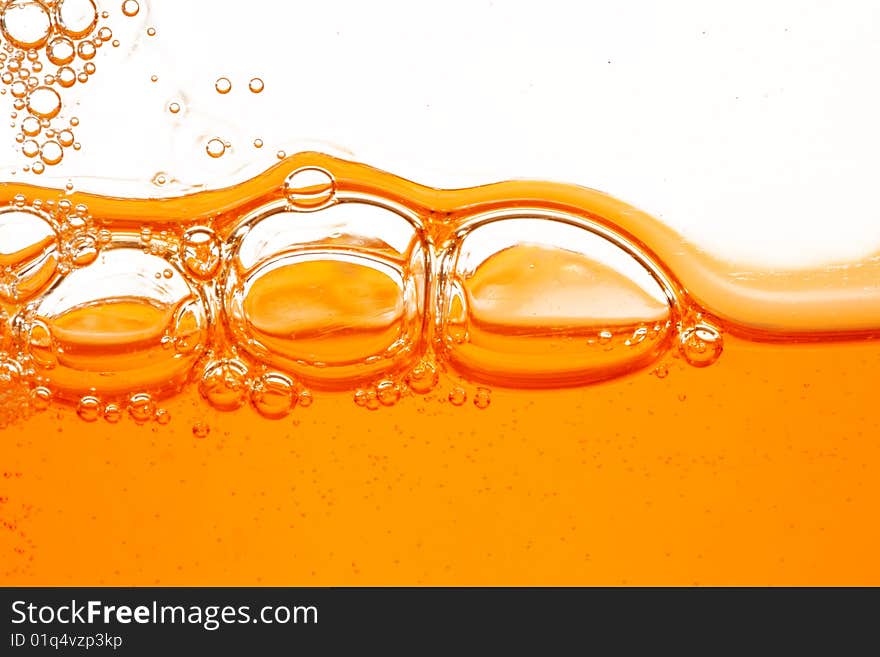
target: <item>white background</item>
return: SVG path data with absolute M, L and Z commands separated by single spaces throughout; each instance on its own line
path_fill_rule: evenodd
M 484 0 L 410 1 L 141 0 L 142 11 L 135 19 L 122 16 L 118 0 L 98 4 L 112 14 L 106 22 L 123 45 L 100 49 L 94 78 L 65 95 L 65 112 L 81 118 L 77 137 L 84 147 L 39 179 L 45 185 L 73 180 L 80 189 L 166 196 L 197 186 L 217 186 L 246 177 L 275 161 L 276 150 L 317 149 L 362 161 L 428 185 L 457 186 L 513 178 L 542 178 L 599 188 L 654 214 L 703 247 L 737 261 L 786 267 L 859 258 L 880 250 L 880 211 L 877 204 L 880 102 L 877 69 L 880 58 L 880 2 L 763 1 L 488 2 Z M 9 126 L 0 160 L 4 179 L 38 180 L 20 171 L 23 160 Z M 214 135 L 231 142 L 232 150 L 216 161 L 206 155 L 203 144 Z M 221 74 L 233 80 L 233 92 L 221 97 L 212 87 Z M 247 91 L 247 81 L 256 74 L 266 82 L 258 96 Z M 175 181 L 160 188 L 149 183 L 160 170 Z M 170 101 L 182 102 L 186 110 L 175 116 L 166 110 Z M 251 146 L 257 136 L 266 143 L 260 151 Z M 145 36 L 147 25 L 156 27 L 156 37 Z

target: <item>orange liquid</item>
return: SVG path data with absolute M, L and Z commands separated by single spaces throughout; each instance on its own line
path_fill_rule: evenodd
M 17 294 L 4 296 L 2 419 L 0 581 L 9 584 L 207 585 L 566 584 L 878 584 L 879 533 L 871 519 L 880 497 L 880 433 L 871 398 L 880 356 L 880 260 L 789 272 L 756 269 L 743 278 L 734 266 L 705 254 L 647 215 L 596 191 L 549 183 L 511 182 L 464 190 L 433 190 L 354 163 L 305 152 L 236 187 L 171 199 L 120 199 L 9 184 L 0 189 L 0 204 L 25 209 L 38 199 L 47 219 L 17 219 L 33 236 L 0 255 L 18 277 Z M 306 166 L 327 171 L 331 182 L 284 186 L 290 175 Z M 36 390 L 52 394 L 48 409 Z

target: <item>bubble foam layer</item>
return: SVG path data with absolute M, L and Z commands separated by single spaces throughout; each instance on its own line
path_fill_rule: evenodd
M 830 316 L 803 331 L 802 316 L 818 318 L 827 294 L 803 303 L 796 318 L 784 308 L 769 317 L 763 302 L 781 274 L 777 272 L 759 292 L 718 280 L 722 271 L 652 218 L 593 190 L 545 183 L 506 183 L 465 190 L 435 191 L 360 165 L 313 153 L 289 157 L 253 180 L 229 188 L 164 199 L 123 199 L 10 184 L 0 199 L 0 298 L 3 307 L 2 356 L 12 379 L 40 411 L 52 400 L 79 405 L 81 418 L 118 421 L 123 409 L 137 422 L 171 418 L 155 403 L 193 383 L 207 403 L 221 411 L 249 404 L 265 417 L 279 418 L 312 401 L 312 390 L 351 390 L 356 403 L 372 411 L 433 390 L 441 378 L 459 378 L 447 396 L 452 405 L 490 406 L 491 387 L 555 388 L 587 385 L 645 370 L 663 376 L 667 355 L 702 369 L 720 358 L 725 330 L 765 341 L 875 337 L 880 320 L 867 304 L 860 314 Z M 880 294 L 875 285 L 860 287 L 864 300 Z M 810 288 L 803 284 L 792 292 L 807 297 Z

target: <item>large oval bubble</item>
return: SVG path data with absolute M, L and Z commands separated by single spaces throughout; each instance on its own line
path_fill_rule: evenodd
M 575 223 L 527 215 L 499 216 L 461 231 L 444 254 L 438 303 L 440 338 L 445 356 L 455 368 L 476 379 L 499 385 L 534 387 L 585 384 L 618 376 L 648 365 L 669 347 L 673 326 L 673 312 L 668 293 L 634 250 Z
M 427 249 L 415 221 L 391 209 L 363 202 L 344 202 L 312 213 L 289 212 L 287 203 L 270 205 L 247 218 L 232 238 L 233 258 L 225 288 L 224 307 L 227 321 L 237 344 L 261 361 L 327 388 L 370 378 L 406 367 L 420 349 L 425 312 Z
M 61 279 L 39 300 L 26 309 L 17 321 L 21 339 L 43 377 L 54 389 L 69 397 L 87 390 L 103 395 L 122 395 L 134 392 L 174 390 L 183 382 L 204 347 L 207 335 L 207 313 L 202 300 L 183 275 L 166 260 L 137 248 L 134 242 L 118 239 L 103 249 L 92 265 L 74 271 Z

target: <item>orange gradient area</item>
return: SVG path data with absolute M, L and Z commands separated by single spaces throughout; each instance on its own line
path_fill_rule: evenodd
M 277 421 L 266 420 L 247 407 L 231 413 L 217 413 L 192 393 L 169 400 L 170 424 L 85 424 L 69 409 L 52 409 L 2 433 L 0 477 L 0 577 L 4 584 L 152 585 L 631 584 L 880 584 L 880 530 L 874 520 L 880 499 L 880 426 L 872 394 L 880 361 L 880 347 L 871 343 L 780 346 L 731 340 L 715 366 L 696 370 L 673 358 L 666 378 L 643 373 L 588 388 L 525 392 L 494 390 L 489 408 L 454 407 L 445 399 L 451 384 L 445 380 L 427 397 L 414 396 L 372 413 L 353 404 L 349 395 L 317 395 L 314 404 Z M 202 440 L 191 433 L 194 423 L 207 422 L 211 432 Z

